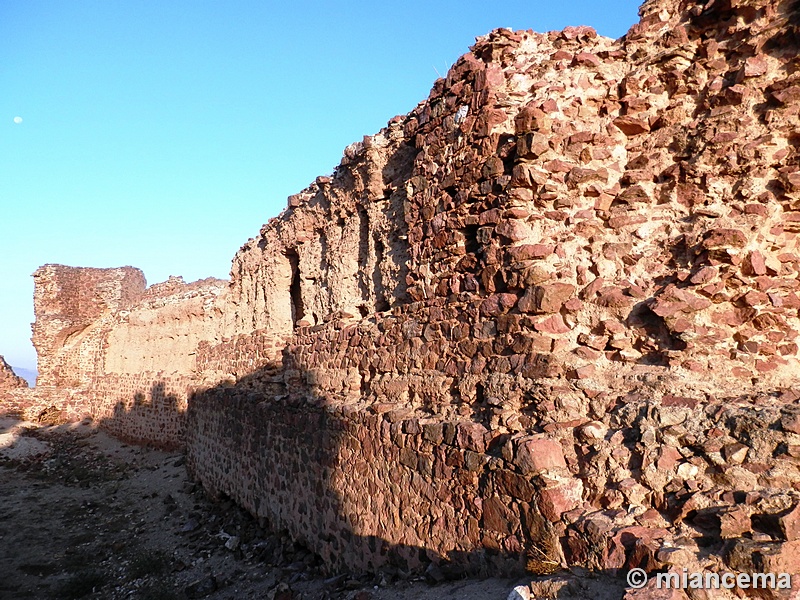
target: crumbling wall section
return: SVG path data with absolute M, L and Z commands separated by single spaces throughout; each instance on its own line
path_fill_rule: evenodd
M 786 389 L 771 395 L 719 397 L 714 388 L 663 376 L 664 368 L 644 366 L 605 390 L 584 390 L 548 371 L 546 362 L 503 370 L 503 354 L 493 354 L 474 371 L 469 360 L 435 363 L 435 354 L 413 350 L 421 331 L 461 327 L 466 311 L 434 306 L 411 305 L 371 324 L 334 321 L 326 328 L 304 328 L 285 351 L 283 378 L 267 378 L 260 372 L 194 395 L 188 410 L 187 443 L 189 468 L 212 494 L 229 496 L 258 516 L 319 552 L 331 569 L 417 571 L 431 569 L 446 576 L 546 571 L 567 564 L 602 570 L 630 569 L 644 561 L 653 568 L 710 567 L 701 556 L 717 553 L 717 570 L 726 568 L 722 556 L 746 534 L 773 531 L 766 546 L 781 564 L 795 565 L 797 540 L 793 528 L 800 511 L 800 474 L 797 394 Z M 666 545 L 676 549 L 673 554 L 661 552 Z
M 37 388 L 8 396 L 3 403 L 3 410 L 35 419 L 45 411 L 57 410 L 64 419 L 91 417 L 122 438 L 167 447 L 182 447 L 187 399 L 191 391 L 206 382 L 197 369 L 197 352 L 201 343 L 215 342 L 221 337 L 216 300 L 227 288 L 227 282 L 209 279 L 187 284 L 178 276 L 147 288 L 142 271 L 133 268 L 97 269 L 47 265 L 34 274 L 35 283 L 33 340 L 39 357 L 39 377 Z
M 332 564 L 363 568 L 394 563 L 413 570 L 429 561 L 487 565 L 496 554 L 515 557 L 540 573 L 566 563 L 596 568 L 744 568 L 727 550 L 748 547 L 745 537 L 766 535 L 764 549 L 748 551 L 751 559 L 796 566 L 797 467 L 796 396 L 788 391 L 798 371 L 796 189 L 796 85 L 797 28 L 789 2 L 689 4 L 651 2 L 642 7 L 642 21 L 621 41 L 606 40 L 587 27 L 543 34 L 498 30 L 480 40 L 434 88 L 427 101 L 379 135 L 403 137 L 414 168 L 403 170 L 403 296 L 374 312 L 359 307 L 349 261 L 338 267 L 349 290 L 327 305 L 329 316 L 306 318 L 314 292 L 288 275 L 295 328 L 282 360 L 284 388 L 261 393 L 257 385 L 208 390 L 190 404 L 189 463 L 208 488 L 225 493 L 327 555 Z M 242 276 L 297 242 L 283 237 L 289 221 L 323 203 L 325 179 L 299 197 L 236 257 Z M 333 459 L 310 452 L 289 426 L 272 430 L 246 415 L 295 410 L 321 425 L 317 438 Z M 270 454 L 277 445 L 306 458 L 290 463 L 288 479 L 274 479 L 250 463 L 232 467 L 238 443 Z M 373 217 L 357 205 L 338 226 L 353 239 Z M 298 238 L 316 253 L 338 234 L 310 227 Z M 690 529 L 715 538 L 717 565 L 698 566 L 704 551 Z M 343 166 L 369 160 L 369 143 L 349 148 Z M 417 563 L 405 551 L 419 544 L 427 551 Z M 299 253 L 287 261 L 303 270 L 310 261 Z M 745 516 L 736 505 L 746 496 L 752 504 Z M 784 523 L 767 534 L 765 522 Z M 310 517 L 318 535 L 302 524 Z M 297 425 L 305 437 L 315 428 Z
M 10 365 L 5 361 L 4 357 L 0 356 L 0 391 L 22 388 L 27 388 L 28 386 L 27 382 L 22 378 L 15 374 Z
M 146 285 L 143 273 L 138 269 L 127 267 L 115 269 L 103 269 L 71 267 L 60 265 L 45 265 L 34 272 L 34 306 L 35 320 L 32 340 L 38 356 L 38 385 L 78 388 L 88 386 L 94 374 L 101 372 L 101 347 L 104 330 L 97 325 L 101 317 L 113 314 L 138 300 L 144 292 Z
M 5 361 L 4 357 L 0 356 L 0 406 L 3 412 L 9 414 L 22 415 L 30 403 L 29 398 L 31 392 L 26 381 L 22 378 L 16 375 L 10 365 Z
M 315 183 L 302 192 L 290 197 L 287 209 L 263 227 L 258 237 L 247 242 L 233 259 L 231 290 L 222 309 L 226 332 L 233 334 L 248 334 L 255 330 L 267 330 L 278 336 L 290 336 L 296 327 L 319 325 L 341 313 L 357 318 L 388 310 L 391 305 L 404 302 L 409 259 L 404 220 L 407 181 L 417 149 L 405 138 L 399 118 L 381 132 L 347 148 L 342 162 L 332 176 L 318 177 Z
M 790 4 L 765 2 L 673 12 L 652 10 L 621 42 L 601 39 L 588 27 L 547 34 L 496 32 L 484 39 L 438 83 L 425 106 L 407 119 L 406 128 L 419 145 L 406 213 L 411 253 L 409 294 L 415 299 L 464 296 L 485 298 L 481 309 L 487 318 L 519 313 L 532 317 L 532 330 L 559 339 L 551 358 L 585 377 L 611 378 L 613 371 L 642 363 L 672 366 L 728 381 L 758 379 L 767 389 L 797 372 L 798 333 L 797 192 L 791 180 L 796 179 L 796 104 L 789 98 L 797 47 L 777 44 L 778 31 L 793 30 Z

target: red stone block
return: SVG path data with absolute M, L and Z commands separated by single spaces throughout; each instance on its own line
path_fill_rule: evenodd
M 548 161 L 543 165 L 546 170 L 551 173 L 566 173 L 570 171 L 575 165 L 572 163 L 568 162 L 558 159 L 553 159 Z
M 573 58 L 572 54 L 564 50 L 559 49 L 549 57 L 551 60 L 556 61 L 565 60 L 569 60 Z
M 485 438 L 487 430 L 482 424 L 473 422 L 462 422 L 457 425 L 456 442 L 459 447 L 481 453 L 485 451 L 486 447 Z
M 756 77 L 765 74 L 768 69 L 768 64 L 764 56 L 760 55 L 755 55 L 746 59 L 743 73 L 744 77 Z
M 747 243 L 747 238 L 743 232 L 739 230 L 726 228 L 713 229 L 708 231 L 703 242 L 703 246 L 708 249 L 716 249 L 743 248 Z
M 558 441 L 546 438 L 536 438 L 519 442 L 514 463 L 521 470 L 523 474 L 536 473 L 553 469 L 559 469 L 566 468 L 566 462 L 564 458 L 562 446 Z
M 513 515 L 510 509 L 498 497 L 490 497 L 483 502 L 483 523 L 485 528 L 504 534 L 512 534 L 519 525 L 519 519 Z
M 574 350 L 575 354 L 582 358 L 586 360 L 596 360 L 600 359 L 604 355 L 600 351 L 592 348 L 581 346 Z
M 661 446 L 659 449 L 659 456 L 656 462 L 657 468 L 662 471 L 668 471 L 672 470 L 676 463 L 683 458 L 679 451 L 675 448 L 670 446 Z
M 787 432 L 796 434 L 800 434 L 800 412 L 792 412 L 783 415 L 781 419 L 781 426 L 783 430 Z
M 505 219 L 496 226 L 496 232 L 501 235 L 513 241 L 519 241 L 527 238 L 530 233 L 530 228 L 521 219 Z
M 596 368 L 593 364 L 589 364 L 581 367 L 576 368 L 574 372 L 577 379 L 586 379 L 590 378 L 594 376 Z
M 739 505 L 731 508 L 720 514 L 720 537 L 724 539 L 734 539 L 742 537 L 743 535 L 752 531 L 751 515 L 749 511 Z
M 532 483 L 526 478 L 516 473 L 503 469 L 494 472 L 498 490 L 504 494 L 528 503 L 534 498 L 535 489 Z
M 578 507 L 582 504 L 583 483 L 578 479 L 570 479 L 559 483 L 555 487 L 550 487 L 540 490 L 538 500 L 538 507 L 543 516 L 552 522 L 555 522 L 561 519 L 562 514 Z
M 765 275 L 767 271 L 764 257 L 757 249 L 749 253 L 743 265 L 746 274 L 751 275 Z
M 581 52 L 576 54 L 573 60 L 573 65 L 580 65 L 590 67 L 598 67 L 601 62 L 597 55 L 587 52 Z
M 796 579 L 800 573 L 800 540 L 793 540 L 781 544 L 777 544 L 766 550 L 760 551 L 763 568 L 762 572 L 769 573 L 788 573 L 793 574 Z
M 745 214 L 749 214 L 763 216 L 765 217 L 768 216 L 768 211 L 767 207 L 761 204 L 747 204 L 744 208 Z
M 506 313 L 516 305 L 517 301 L 517 297 L 515 294 L 507 293 L 502 293 L 500 294 L 493 294 L 481 303 L 480 310 L 482 314 L 492 316 L 498 316 Z
M 517 141 L 517 155 L 521 158 L 530 159 L 534 159 L 545 153 L 550 149 L 549 140 L 544 134 L 537 132 L 523 134 Z
M 690 283 L 697 285 L 701 285 L 706 284 L 712 281 L 717 277 L 719 272 L 718 268 L 708 266 L 702 268 L 689 278 Z
M 564 304 L 574 296 L 575 292 L 575 286 L 571 284 L 556 282 L 537 286 L 533 286 L 528 289 L 519 303 L 521 311 L 525 312 L 542 313 L 555 313 L 559 311 Z
M 647 121 L 630 116 L 621 116 L 613 120 L 614 125 L 618 127 L 626 136 L 633 136 L 650 131 L 650 126 Z
M 534 328 L 541 333 L 558 334 L 568 333 L 571 329 L 564 321 L 562 316 L 559 314 L 554 314 L 547 318 L 534 324 Z
M 661 403 L 663 406 L 672 407 L 680 407 L 695 408 L 699 402 L 699 399 L 674 395 L 672 394 L 665 394 L 662 398 Z
M 771 93 L 773 97 L 783 104 L 788 105 L 792 105 L 800 103 L 800 86 L 791 86 L 779 91 Z
M 510 255 L 515 261 L 520 261 L 545 258 L 554 253 L 554 246 L 547 244 L 522 244 L 524 245 L 515 246 L 508 249 Z

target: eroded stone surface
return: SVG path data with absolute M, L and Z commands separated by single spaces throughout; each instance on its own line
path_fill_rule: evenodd
M 0 356 L 0 391 L 21 388 L 27 388 L 28 386 L 27 382 L 22 378 L 16 375 L 10 365 L 5 361 L 4 357 Z

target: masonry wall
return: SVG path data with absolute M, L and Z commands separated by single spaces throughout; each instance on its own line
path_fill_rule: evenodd
M 322 553 L 333 567 L 423 569 L 427 560 L 460 571 L 484 572 L 523 565 L 539 573 L 563 564 L 606 570 L 646 565 L 648 569 L 710 568 L 701 556 L 717 555 L 719 568 L 747 569 L 763 563 L 796 570 L 798 498 L 796 396 L 787 390 L 797 373 L 798 304 L 794 174 L 798 163 L 793 133 L 797 118 L 782 65 L 795 59 L 796 35 L 788 3 L 723 4 L 707 10 L 654 2 L 642 6 L 642 22 L 619 42 L 599 38 L 589 27 L 548 34 L 498 31 L 480 40 L 413 113 L 394 119 L 382 133 L 348 149 L 338 172 L 311 187 L 236 257 L 232 290 L 256 289 L 235 276 L 293 253 L 291 247 L 322 249 L 337 233 L 314 226 L 317 213 L 335 223 L 338 205 L 330 186 L 350 184 L 349 196 L 362 200 L 371 224 L 374 202 L 392 213 L 405 264 L 397 279 L 378 277 L 358 301 L 367 267 L 324 268 L 315 292 L 302 284 L 310 264 L 299 259 L 300 285 L 289 285 L 296 318 L 298 289 L 304 317 L 307 293 L 326 298 L 329 317 L 297 320 L 280 362 L 283 388 L 262 393 L 253 381 L 200 393 L 189 403 L 189 465 L 204 486 L 229 496 Z M 358 165 L 376 165 L 375 146 L 403 162 L 401 185 L 365 186 Z M 236 449 L 252 447 L 286 470 L 279 476 Z M 711 549 L 678 538 L 685 526 L 707 533 Z M 272 428 L 267 423 L 295 410 L 310 421 Z M 386 305 L 372 300 L 379 288 L 393 290 Z M 326 295 L 331 280 L 348 293 Z M 367 257 L 381 248 L 367 236 Z M 285 238 L 289 221 L 301 235 Z
M 26 381 L 20 377 L 16 375 L 10 365 L 5 361 L 4 357 L 0 356 L 0 390 L 7 390 L 21 388 L 27 388 L 28 386 Z
M 103 369 L 98 364 L 104 331 L 98 322 L 103 316 L 118 312 L 136 301 L 144 292 L 146 283 L 143 273 L 136 268 L 103 269 L 68 267 L 60 265 L 46 265 L 34 272 L 34 309 L 36 317 L 32 340 L 38 356 L 38 385 L 77 388 L 88 384 L 93 374 Z
M 44 411 L 51 415 L 59 412 L 62 419 L 92 418 L 120 437 L 133 441 L 174 448 L 183 447 L 186 405 L 189 393 L 212 377 L 215 383 L 221 378 L 218 373 L 200 374 L 195 365 L 200 343 L 209 340 L 216 341 L 219 331 L 213 319 L 220 315 L 213 302 L 228 287 L 226 282 L 210 279 L 187 284 L 178 276 L 147 288 L 142 271 L 129 267 L 114 269 L 88 269 L 58 265 L 45 265 L 34 274 L 35 283 L 33 340 L 39 357 L 39 375 L 36 388 L 5 393 L 2 400 L 3 411 L 36 420 Z
M 400 310 L 371 327 L 334 322 L 328 328 L 300 331 L 284 356 L 284 379 L 261 372 L 193 395 L 188 407 L 187 446 L 189 468 L 212 495 L 225 495 L 321 554 L 332 570 L 419 572 L 434 565 L 449 576 L 515 573 L 525 568 L 538 573 L 566 564 L 601 570 L 628 569 L 643 563 L 659 568 L 700 566 L 700 554 L 711 548 L 673 539 L 684 526 L 707 531 L 717 539 L 716 553 L 748 536 L 778 531 L 762 548 L 768 562 L 795 568 L 799 537 L 794 527 L 800 517 L 800 412 L 796 394 L 787 389 L 772 395 L 717 397 L 712 389 L 665 379 L 659 367 L 643 367 L 613 389 L 587 393 L 545 373 L 546 363 L 504 370 L 498 354 L 473 372 L 466 360 L 449 369 L 432 361 L 432 354 L 414 354 L 411 324 L 424 327 L 452 325 L 464 311 L 409 305 L 409 315 Z M 682 552 L 667 556 L 661 548 L 672 543 Z
M 450 565 L 453 574 L 469 571 L 486 575 L 520 570 L 521 535 L 518 517 L 513 525 L 502 521 L 510 510 L 492 498 L 486 522 L 499 531 L 482 528 L 482 494 L 478 489 L 479 480 L 489 475 L 486 466 L 489 457 L 483 454 L 485 430 L 470 422 L 421 424 L 415 419 L 390 422 L 387 416 L 339 407 L 319 407 L 305 401 L 295 406 L 222 390 L 220 394 L 206 393 L 193 400 L 189 413 L 188 445 L 190 461 L 201 482 L 214 494 L 224 493 L 273 526 L 290 532 L 293 537 L 319 552 L 330 568 L 372 572 L 382 568 L 395 568 L 406 573 L 422 570 L 431 562 Z M 507 482 L 488 484 L 491 490 L 514 486 L 517 479 L 524 488 L 510 509 L 529 509 L 534 487 L 506 471 Z M 512 532 L 520 537 L 516 542 L 507 538 Z

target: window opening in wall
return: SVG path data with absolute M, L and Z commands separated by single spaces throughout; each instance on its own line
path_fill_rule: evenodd
M 387 299 L 385 289 L 383 283 L 380 269 L 384 260 L 385 248 L 383 242 L 376 236 L 374 241 L 376 256 L 376 260 L 373 272 L 373 284 L 376 296 L 375 305 L 376 312 L 384 312 L 390 309 L 390 305 Z
M 368 301 L 370 297 L 368 281 L 368 276 L 365 271 L 368 263 L 370 247 L 369 226 L 369 217 L 366 208 L 362 206 L 358 206 L 359 230 L 359 272 L 358 281 L 361 294 L 363 301 Z
M 285 255 L 289 262 L 291 269 L 291 275 L 290 292 L 292 315 L 292 321 L 295 326 L 298 322 L 304 318 L 305 312 L 302 297 L 300 281 L 299 257 L 294 248 L 286 251 Z

